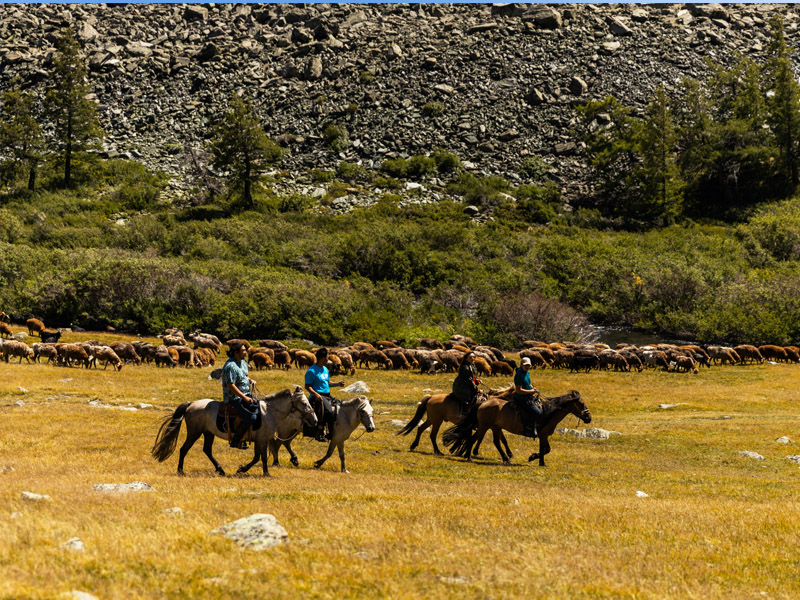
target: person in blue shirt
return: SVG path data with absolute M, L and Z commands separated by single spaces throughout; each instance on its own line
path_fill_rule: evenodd
M 233 435 L 230 443 L 231 447 L 244 449 L 248 446 L 241 441 L 248 429 L 256 421 L 259 407 L 258 402 L 250 396 L 251 385 L 256 383 L 249 378 L 249 373 L 246 359 L 247 349 L 243 342 L 232 342 L 229 347 L 228 355 L 229 357 L 223 367 L 222 374 L 223 403 L 227 403 L 234 407 L 242 421 Z
M 513 400 L 519 409 L 524 428 L 524 435 L 530 437 L 537 437 L 537 421 L 542 415 L 542 409 L 538 402 L 539 396 L 539 392 L 532 386 L 529 372 L 532 366 L 530 358 L 524 356 L 521 361 L 520 367 L 516 369 L 514 376 L 514 384 L 515 388 L 513 396 Z
M 331 384 L 327 367 L 328 357 L 328 349 L 323 347 L 315 352 L 316 363 L 309 368 L 305 375 L 305 388 L 309 395 L 309 398 L 319 406 L 321 404 L 323 411 L 323 416 L 320 420 L 319 432 L 316 439 L 320 441 L 331 439 L 333 431 L 333 407 L 332 403 L 335 399 L 330 395 L 330 387 L 343 387 L 345 384 L 344 380 Z M 327 424 L 327 436 L 325 430 Z

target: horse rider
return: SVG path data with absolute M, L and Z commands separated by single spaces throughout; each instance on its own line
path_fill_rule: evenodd
M 320 423 L 316 439 L 321 442 L 332 438 L 334 423 L 333 403 L 334 399 L 330 393 L 330 387 L 342 387 L 346 384 L 344 380 L 334 383 L 330 382 L 329 372 L 326 365 L 328 361 L 328 349 L 323 347 L 315 352 L 316 363 L 309 368 L 305 375 L 305 388 L 311 398 L 322 405 L 323 415 L 319 422 Z M 325 432 L 327 424 L 327 436 Z
M 475 398 L 478 392 L 478 385 L 480 381 L 477 377 L 477 371 L 474 365 L 476 355 L 472 352 L 468 352 L 463 356 L 459 365 L 458 374 L 452 385 L 452 394 L 461 404 L 464 410 L 468 410 Z
M 247 349 L 244 343 L 239 341 L 230 343 L 228 354 L 228 359 L 223 367 L 222 374 L 223 402 L 229 404 L 234 407 L 242 421 L 231 438 L 230 446 L 234 448 L 246 449 L 247 445 L 241 441 L 250 426 L 256 422 L 259 406 L 257 401 L 250 395 L 251 387 L 256 382 L 249 378 L 249 373 L 246 359 Z
M 530 358 L 524 356 L 521 361 L 520 367 L 516 369 L 514 376 L 514 384 L 515 388 L 512 400 L 520 412 L 524 428 L 524 435 L 530 437 L 536 437 L 538 433 L 537 428 L 538 419 L 542 416 L 542 410 L 539 401 L 540 396 L 538 390 L 532 386 L 529 372 L 532 365 Z

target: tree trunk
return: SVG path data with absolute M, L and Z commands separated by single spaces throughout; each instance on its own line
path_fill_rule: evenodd
M 29 167 L 28 190 L 32 192 L 35 191 L 36 178 L 37 174 L 37 166 L 35 161 L 30 161 Z
M 67 114 L 67 130 L 65 154 L 65 161 L 64 184 L 67 187 L 71 184 L 71 158 L 72 150 L 73 128 L 73 116 L 71 112 Z

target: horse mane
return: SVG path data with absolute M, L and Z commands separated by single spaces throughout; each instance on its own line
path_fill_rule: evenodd
M 486 392 L 488 396 L 496 396 L 503 397 L 511 392 L 515 389 L 515 385 L 510 385 L 503 388 L 495 389 L 491 388 Z
M 348 399 L 341 402 L 343 406 L 352 406 L 357 405 L 358 408 L 368 403 L 367 397 L 363 395 L 359 395 L 354 398 Z
M 576 390 L 572 390 L 568 393 L 561 396 L 548 398 L 542 402 L 542 409 L 544 416 L 562 408 L 567 402 L 581 399 L 580 393 Z
M 259 400 L 263 401 L 268 402 L 279 399 L 283 399 L 284 397 L 288 396 L 290 397 L 294 392 L 288 388 L 274 393 L 266 394 L 260 397 Z

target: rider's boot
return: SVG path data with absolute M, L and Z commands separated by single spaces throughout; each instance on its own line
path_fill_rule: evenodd
M 229 445 L 233 448 L 242 449 L 247 449 L 247 443 L 242 441 L 243 436 L 245 435 L 250 426 L 250 422 L 244 419 L 236 430 Z

